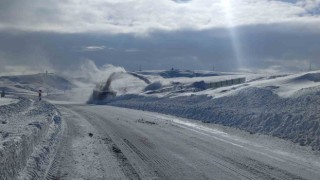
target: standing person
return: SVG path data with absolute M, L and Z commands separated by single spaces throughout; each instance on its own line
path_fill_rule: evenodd
M 5 92 L 6 91 L 2 90 L 1 95 L 2 98 L 5 97 Z
M 39 101 L 41 101 L 42 97 L 42 90 L 39 90 L 38 94 L 39 98 Z

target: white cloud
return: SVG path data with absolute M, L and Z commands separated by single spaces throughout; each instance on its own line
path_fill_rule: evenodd
M 100 51 L 105 49 L 107 47 L 103 46 L 86 46 L 88 47 L 84 47 L 83 50 L 84 51 Z
M 192 29 L 196 30 L 219 27 L 247 25 L 255 24 L 278 23 L 287 22 L 302 23 L 306 22 L 311 23 L 320 23 L 319 15 L 309 12 L 317 12 L 320 6 L 320 0 L 300 0 L 294 3 L 272 0 L 193 0 L 180 3 L 170 0 L 99 0 L 71 0 L 67 1 L 61 0 L 36 0 L 23 3 L 13 3 L 9 6 L 6 15 L 0 14 L 0 28 L 13 28 L 25 30 L 38 31 L 75 32 L 93 32 L 116 33 L 135 33 L 142 34 L 152 30 L 169 30 Z M 230 1 L 230 6 L 226 10 L 225 2 Z M 5 2 L 0 5 L 5 5 Z

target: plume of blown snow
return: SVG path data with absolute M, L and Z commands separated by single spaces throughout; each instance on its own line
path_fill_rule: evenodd
M 72 91 L 68 92 L 68 96 L 72 102 L 73 101 L 83 103 L 87 102 L 91 95 L 93 90 L 98 83 L 106 83 L 111 74 L 120 73 L 124 73 L 127 71 L 122 67 L 114 66 L 110 64 L 106 64 L 98 68 L 94 62 L 90 60 L 86 60 L 85 62 L 80 65 L 79 69 L 73 72 L 71 76 L 72 76 L 74 80 L 73 83 L 79 88 L 74 88 Z
M 80 71 L 78 77 L 84 78 L 90 82 L 94 83 L 105 82 L 112 73 L 123 72 L 123 73 L 127 71 L 122 67 L 114 66 L 110 64 L 103 65 L 102 67 L 97 67 L 95 63 L 94 62 L 90 60 L 86 60 L 83 64 L 80 65 Z

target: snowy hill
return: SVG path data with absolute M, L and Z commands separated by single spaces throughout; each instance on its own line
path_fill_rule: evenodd
M 18 88 L 19 89 L 25 90 L 27 91 L 36 92 L 40 89 L 41 89 L 45 92 L 50 91 L 48 92 L 53 92 L 69 90 L 75 87 L 70 81 L 63 77 L 53 74 L 49 74 L 41 73 L 39 74 L 26 75 L 12 76 L 1 76 L 0 79 L 0 84 L 3 84 L 12 89 Z

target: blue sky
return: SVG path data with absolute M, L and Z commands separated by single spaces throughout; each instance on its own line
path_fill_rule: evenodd
M 311 63 L 314 68 L 320 68 L 320 0 L 285 0 L 281 1 L 271 0 L 160 0 L 156 1 L 148 0 L 67 0 L 23 0 L 0 1 L 0 71 L 39 71 L 45 68 L 57 71 L 75 68 L 85 60 L 90 59 L 100 66 L 107 64 L 119 65 L 131 70 L 136 70 L 141 64 L 144 69 L 166 69 L 173 67 L 184 69 L 210 69 L 214 65 L 218 69 L 224 71 L 249 70 L 273 72 L 278 71 L 299 71 L 307 69 Z

